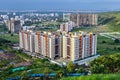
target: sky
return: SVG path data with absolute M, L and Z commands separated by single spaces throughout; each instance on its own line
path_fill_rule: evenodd
M 40 9 L 45 10 L 51 10 L 49 9 L 58 10 L 58 9 L 65 10 L 114 10 L 119 9 L 120 11 L 120 0 L 0 0 L 0 9 L 15 10 L 42 10 Z

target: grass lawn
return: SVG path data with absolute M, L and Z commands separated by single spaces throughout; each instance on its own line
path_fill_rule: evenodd
M 63 80 L 120 80 L 120 74 L 98 74 L 94 75 L 87 76 L 75 77 L 71 77 L 60 79 Z

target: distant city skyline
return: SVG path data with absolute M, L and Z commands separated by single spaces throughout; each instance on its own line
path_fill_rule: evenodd
M 52 10 L 50 9 L 56 10 L 60 10 L 58 9 L 65 10 L 120 10 L 120 0 L 103 0 L 105 1 L 99 0 L 81 0 L 83 1 L 77 0 L 0 0 L 0 10 L 6 10 L 4 9 L 9 10 L 42 10 L 40 9 L 45 10 Z

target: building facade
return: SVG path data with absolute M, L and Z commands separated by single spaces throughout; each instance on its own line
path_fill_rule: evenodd
M 70 21 L 76 22 L 74 23 L 78 26 L 97 26 L 98 24 L 98 15 L 97 14 L 87 13 L 80 13 L 78 14 L 71 14 L 70 17 Z
M 16 20 L 12 19 L 13 20 L 8 20 L 6 21 L 6 25 L 8 29 L 11 33 L 19 33 L 19 31 L 20 31 L 22 27 L 21 28 L 21 24 L 20 20 Z
M 97 35 L 95 34 L 89 33 L 91 34 L 75 33 L 62 33 L 54 32 L 56 33 L 46 32 L 39 32 L 25 31 L 21 31 L 19 32 L 20 40 L 20 48 L 27 50 L 25 51 L 35 52 L 42 55 L 50 58 L 54 60 L 55 59 L 61 59 L 59 58 L 66 59 L 72 61 L 73 61 L 86 58 L 91 56 L 96 55 L 97 43 Z
M 63 13 L 63 21 L 70 21 L 70 17 L 71 13 Z
M 76 27 L 75 23 L 71 21 L 64 23 L 60 25 L 60 31 L 64 32 L 62 31 L 67 32 L 68 32 L 72 30 L 72 29 Z

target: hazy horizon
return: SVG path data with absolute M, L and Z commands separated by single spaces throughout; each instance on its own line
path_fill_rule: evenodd
M 41 10 L 39 9 L 46 10 L 53 9 L 55 10 L 60 9 L 64 10 L 68 9 L 73 10 L 81 10 L 79 9 L 86 10 L 113 10 L 120 9 L 120 0 L 108 0 L 102 1 L 98 0 L 100 1 L 96 0 L 81 0 L 83 1 L 77 0 L 0 0 L 0 10 L 5 10 L 3 9 L 12 10 Z

